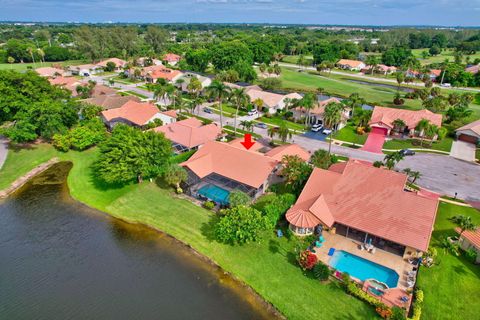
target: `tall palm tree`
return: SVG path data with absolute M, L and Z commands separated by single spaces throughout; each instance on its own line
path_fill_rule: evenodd
M 248 103 L 249 102 L 249 98 L 243 88 L 236 88 L 232 90 L 230 97 L 230 101 L 236 106 L 236 110 L 234 120 L 234 136 L 236 136 L 237 130 L 237 119 L 239 110 L 241 107 L 245 107 Z
M 33 50 L 30 46 L 29 48 L 28 46 L 27 51 L 30 55 L 32 59 L 34 66 L 35 64 L 35 60 L 33 52 Z
M 302 110 L 306 110 L 307 114 L 305 120 L 305 127 L 307 127 L 308 123 L 309 123 L 311 110 L 316 106 L 317 100 L 316 96 L 312 93 L 308 93 L 304 95 L 304 96 L 299 102 L 298 100 L 298 105 L 304 109 Z
M 166 95 L 167 91 L 166 86 L 159 84 L 155 84 L 154 87 L 154 96 L 153 94 L 154 99 L 158 100 L 163 99 L 165 104 Z
M 42 64 L 45 63 L 45 53 L 40 47 L 39 49 L 38 47 L 37 52 L 40 57 L 40 60 Z
M 418 133 L 421 139 L 421 146 L 423 146 L 423 143 L 426 129 L 430 124 L 429 120 L 425 119 L 421 119 L 423 120 L 420 120 L 415 128 L 416 131 L 418 131 Z
M 217 101 L 218 105 L 219 105 L 220 115 L 220 128 L 223 129 L 223 102 L 229 95 L 229 87 L 227 87 L 224 83 L 217 80 L 213 80 L 211 84 L 207 87 L 207 92 L 209 97 Z
M 369 65 L 371 69 L 371 74 L 373 75 L 376 68 L 379 62 L 378 58 L 374 55 L 369 55 L 366 60 L 367 65 Z
M 395 129 L 396 129 L 399 133 L 403 127 L 404 128 L 406 124 L 405 121 L 399 118 L 398 118 L 394 120 L 392 124 L 393 124 Z
M 333 132 L 335 128 L 340 122 L 342 118 L 342 113 L 345 107 L 341 104 L 336 102 L 330 102 L 325 106 L 324 115 L 324 126 L 332 130 L 332 132 L 331 136 L 333 135 Z M 330 156 L 331 151 L 332 137 L 329 138 L 329 148 L 328 152 Z
M 345 102 L 351 109 L 351 117 L 353 117 L 355 112 L 355 109 L 359 109 L 360 108 L 366 103 L 365 99 L 361 97 L 358 93 L 352 93 L 349 97 Z
M 278 136 L 281 141 L 285 143 L 287 139 L 291 139 L 293 135 L 292 134 L 285 122 L 286 121 L 282 121 L 278 127 L 271 127 L 267 130 L 268 136 L 272 138 L 272 139 L 276 136 Z
M 473 231 L 477 229 L 477 225 L 475 225 L 472 221 L 470 216 L 460 215 L 455 215 L 457 216 L 453 216 L 450 220 L 457 225 L 460 229 L 460 237 L 464 232 L 465 231 Z

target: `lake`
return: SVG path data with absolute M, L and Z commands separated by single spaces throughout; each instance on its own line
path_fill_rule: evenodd
M 128 224 L 76 202 L 69 195 L 65 179 L 71 165 L 62 162 L 31 181 L 17 193 L 0 203 L 0 319 L 211 319 L 271 319 L 275 317 L 266 305 L 246 288 L 175 240 L 146 227 Z

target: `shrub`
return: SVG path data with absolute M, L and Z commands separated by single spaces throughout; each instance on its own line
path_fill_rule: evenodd
M 471 248 L 465 251 L 466 258 L 467 257 L 471 262 L 475 262 L 477 258 L 478 253 L 472 248 Z
M 235 190 L 230 193 L 229 198 L 230 207 L 235 207 L 243 205 L 243 206 L 247 205 L 251 202 L 251 198 L 245 193 L 239 190 Z
M 376 312 L 384 319 L 390 319 L 390 318 L 392 315 L 392 310 L 385 305 L 382 305 L 375 308 Z
M 348 281 L 346 285 L 346 289 L 347 293 L 360 299 L 366 302 L 375 307 L 384 306 L 386 306 L 384 304 L 374 297 L 371 296 L 367 293 L 360 289 L 354 281 Z
M 70 149 L 71 145 L 70 139 L 68 134 L 63 135 L 61 134 L 55 134 L 53 137 L 52 143 L 55 148 L 60 151 L 66 152 Z
M 165 182 L 166 182 L 170 185 L 176 188 L 177 193 L 182 193 L 183 191 L 180 187 L 180 183 L 187 181 L 188 177 L 187 171 L 182 167 L 177 164 L 171 164 L 165 171 L 164 175 L 163 175 Z
M 207 201 L 203 203 L 203 207 L 206 209 L 211 210 L 215 207 L 215 203 L 211 201 Z
M 71 145 L 72 149 L 80 150 L 84 150 L 105 140 L 106 138 L 106 128 L 102 122 L 99 118 L 95 118 L 90 120 L 85 121 L 78 126 L 70 130 L 69 135 L 71 141 Z
M 318 262 L 313 268 L 314 277 L 321 281 L 324 281 L 328 279 L 332 272 L 330 268 L 325 264 L 321 262 Z
M 405 310 L 399 307 L 396 306 L 391 309 L 391 311 L 392 313 L 389 319 L 392 320 L 406 320 L 405 311 Z
M 233 244 L 237 243 L 241 244 L 257 240 L 260 236 L 261 231 L 265 230 L 267 225 L 267 220 L 261 213 L 261 212 L 251 207 L 239 206 L 226 210 L 225 216 L 223 216 L 215 226 L 215 235 L 217 240 L 221 242 Z
M 295 195 L 286 193 L 275 197 L 268 204 L 263 207 L 263 212 L 264 216 L 268 219 L 269 226 L 273 228 L 276 224 L 280 218 L 291 206 L 295 201 Z
M 303 270 L 311 270 L 317 264 L 318 260 L 317 256 L 309 250 L 306 250 L 301 252 L 299 256 L 298 261 L 300 265 Z
M 381 161 L 375 161 L 373 164 L 374 167 L 379 168 L 383 166 L 383 162 Z

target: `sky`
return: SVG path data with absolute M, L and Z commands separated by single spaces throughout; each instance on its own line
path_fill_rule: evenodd
M 137 22 L 160 23 L 185 22 L 244 23 L 306 24 L 378 25 L 433 25 L 456 26 L 480 26 L 480 0 L 107 0 L 103 1 L 95 0 L 0 0 L 0 21 L 34 21 L 57 22 Z

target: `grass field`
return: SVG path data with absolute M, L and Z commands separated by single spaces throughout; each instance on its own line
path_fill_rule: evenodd
M 142 94 L 138 93 L 134 91 L 128 90 L 130 91 L 125 91 L 125 93 L 129 93 L 127 94 L 139 97 L 143 99 L 147 99 L 148 97 Z
M 70 191 L 74 198 L 93 207 L 130 222 L 140 222 L 162 230 L 190 245 L 196 250 L 209 257 L 223 268 L 248 284 L 268 301 L 272 303 L 289 319 L 321 318 L 330 319 L 375 319 L 376 315 L 373 308 L 355 298 L 349 296 L 335 283 L 324 285 L 313 279 L 304 275 L 296 263 L 294 249 L 299 243 L 298 239 L 287 237 L 277 238 L 274 233 L 267 232 L 260 242 L 234 247 L 217 243 L 212 236 L 212 223 L 215 219 L 215 214 L 193 204 L 189 201 L 177 198 L 171 191 L 160 187 L 155 183 L 146 182 L 140 185 L 136 184 L 118 188 L 108 188 L 96 179 L 90 168 L 96 156 L 95 149 L 84 152 L 70 152 L 61 155 L 62 159 L 73 161 L 74 165 L 68 179 Z M 11 181 L 14 175 L 19 176 L 22 170 L 14 170 L 19 156 L 35 159 L 39 148 L 12 154 L 1 173 L 7 168 Z M 45 151 L 52 147 L 42 146 L 41 150 Z
M 286 124 L 286 125 L 290 130 L 301 131 L 301 132 L 305 131 L 305 126 L 302 124 L 297 123 L 285 120 L 281 118 L 276 116 L 268 117 L 262 116 L 262 117 L 255 119 L 257 120 L 264 123 L 275 126 L 279 126 L 282 122 Z
M 402 140 L 394 139 L 387 141 L 383 146 L 384 149 L 397 149 L 420 148 L 438 150 L 447 152 L 451 152 L 450 151 L 453 141 L 453 139 L 449 137 L 445 137 L 445 138 L 439 141 L 434 141 L 430 148 L 429 142 L 424 142 L 424 146 L 422 146 L 415 144 L 413 139 Z
M 286 55 L 288 56 L 284 56 L 281 61 L 287 63 L 297 64 L 299 57 L 299 55 Z M 304 57 L 307 62 L 311 65 L 313 62 L 313 56 L 309 55 L 305 55 Z
M 81 64 L 86 62 L 82 60 L 68 60 L 70 61 L 50 62 L 40 63 L 38 62 L 34 64 L 32 63 L 21 63 L 7 64 L 9 63 L 0 64 L 0 70 L 9 70 L 22 71 L 26 70 L 30 68 L 34 69 L 42 67 L 48 67 L 54 64 L 61 64 L 62 66 L 77 65 Z
M 454 62 L 454 50 L 448 49 L 442 51 L 439 55 L 435 56 L 431 56 L 426 59 L 423 59 L 422 54 L 423 50 L 428 52 L 429 48 L 425 49 L 413 49 L 412 52 L 415 57 L 420 61 L 422 65 L 426 65 L 434 63 L 439 63 L 444 62 L 447 58 L 450 62 Z M 470 63 L 472 63 L 476 58 L 480 58 L 480 52 L 472 55 L 469 55 L 470 59 Z M 466 60 L 467 56 L 463 56 L 463 63 L 466 63 Z
M 164 231 L 186 243 L 247 283 L 268 301 L 272 303 L 289 319 L 375 319 L 376 315 L 373 309 L 355 298 L 348 296 L 335 282 L 325 285 L 303 274 L 296 264 L 294 250 L 299 243 L 298 239 L 287 237 L 278 238 L 272 233 L 266 233 L 260 242 L 233 247 L 215 242 L 212 236 L 212 223 L 215 219 L 214 214 L 174 195 L 170 190 L 160 187 L 155 183 L 146 182 L 117 188 L 108 188 L 97 180 L 90 167 L 96 157 L 96 149 L 83 152 L 58 153 L 49 145 L 41 144 L 30 148 L 10 153 L 4 167 L 0 170 L 1 184 L 5 185 L 34 167 L 36 163 L 48 160 L 50 156 L 58 155 L 62 159 L 72 161 L 74 165 L 67 180 L 73 197 L 93 207 L 125 220 L 147 224 Z M 455 257 L 440 248 L 440 243 L 445 236 L 454 234 L 453 224 L 447 219 L 456 214 L 466 214 L 471 216 L 476 223 L 480 223 L 480 213 L 474 209 L 444 203 L 440 203 L 431 243 L 438 249 L 438 264 L 429 269 L 423 267 L 419 275 L 418 284 L 425 292 L 425 298 L 422 319 L 474 319 L 480 312 L 480 305 L 477 300 L 477 295 L 480 284 L 480 269 L 462 257 Z
M 447 219 L 455 215 L 460 214 L 471 216 L 474 222 L 478 225 L 480 224 L 480 212 L 472 208 L 456 206 L 451 204 L 440 202 L 434 229 L 432 236 L 431 245 L 437 249 L 438 253 L 437 262 L 439 264 L 431 268 L 422 268 L 419 274 L 417 285 L 424 290 L 425 297 L 422 315 L 422 319 L 477 319 L 480 312 L 480 303 L 478 303 L 478 295 L 480 287 L 480 267 L 475 265 L 462 256 L 458 257 L 454 256 L 441 247 L 441 242 L 445 237 L 457 234 L 452 229 L 456 226 Z

